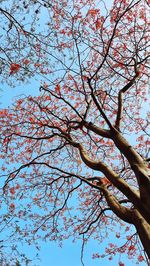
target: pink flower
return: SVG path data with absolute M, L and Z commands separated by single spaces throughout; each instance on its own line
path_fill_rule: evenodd
M 10 66 L 10 74 L 14 74 L 18 72 L 20 68 L 20 65 L 16 63 L 12 63 Z
M 141 255 L 138 256 L 138 261 L 141 262 L 144 260 L 144 257 Z

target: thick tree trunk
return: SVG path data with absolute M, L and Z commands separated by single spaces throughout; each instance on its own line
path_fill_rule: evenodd
M 119 150 L 127 159 L 130 164 L 131 168 L 133 171 L 137 180 L 139 186 L 139 190 L 142 208 L 137 203 L 132 201 L 134 205 L 140 212 L 149 224 L 150 224 L 150 202 L 149 198 L 150 192 L 150 171 L 147 163 L 128 142 L 122 135 L 122 134 L 114 129 L 113 135 L 112 138 L 116 146 Z
M 134 218 L 133 216 L 134 221 L 134 224 L 136 228 L 138 234 L 143 246 L 146 253 L 150 261 L 150 226 L 140 214 L 139 212 L 135 210 L 134 213 Z

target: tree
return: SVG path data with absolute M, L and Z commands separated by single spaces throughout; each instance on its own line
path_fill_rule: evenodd
M 148 126 L 148 120 L 149 116 L 147 107 L 149 72 L 148 62 L 150 57 L 148 53 L 149 41 L 149 1 L 143 0 L 115 0 L 109 12 L 105 5 L 105 1 L 87 0 L 74 2 L 65 0 L 60 3 L 55 0 L 53 4 L 48 1 L 24 1 L 22 6 L 13 5 L 13 11 L 8 8 L 0 9 L 2 14 L 10 24 L 7 30 L 6 40 L 2 47 L 3 55 L 2 61 L 6 66 L 3 72 L 4 77 L 11 83 L 17 80 L 23 81 L 35 75 L 41 77 L 40 88 L 40 94 L 36 97 L 30 96 L 18 99 L 14 106 L 10 109 L 1 110 L 1 157 L 4 162 L 2 166 L 2 172 L 6 171 L 3 192 L 3 196 L 9 208 L 10 216 L 29 221 L 24 223 L 24 230 L 19 227 L 15 228 L 15 238 L 19 231 L 29 241 L 41 238 L 61 241 L 70 236 L 77 237 L 83 236 L 83 243 L 87 242 L 90 237 L 105 238 L 106 234 L 105 228 L 124 226 L 127 235 L 125 244 L 121 247 L 111 244 L 105 252 L 111 256 L 117 252 L 127 252 L 129 257 L 133 257 L 137 251 L 138 261 L 150 259 L 150 203 L 149 199 L 150 189 L 149 153 Z M 73 210 L 69 199 L 74 196 L 79 199 Z M 34 11 L 33 22 L 28 18 L 32 6 Z M 129 227 L 126 223 L 136 228 L 136 233 L 130 234 Z M 17 10 L 23 10 L 24 17 L 17 16 Z M 42 13 L 46 18 L 42 25 L 41 18 Z M 18 43 L 14 42 L 14 35 L 18 39 Z M 120 234 L 116 231 L 116 237 L 120 238 Z M 94 257 L 101 256 L 97 253 Z M 139 246 L 140 240 L 143 246 Z M 28 20 L 31 27 L 27 25 Z

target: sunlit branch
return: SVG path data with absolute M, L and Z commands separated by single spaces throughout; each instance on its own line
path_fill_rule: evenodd
M 123 94 L 128 91 L 129 88 L 134 84 L 136 79 L 139 75 L 139 73 L 136 73 L 136 74 L 131 81 L 126 84 L 119 92 L 118 97 L 118 107 L 117 116 L 115 124 L 116 129 L 120 130 L 118 129 L 120 129 L 120 125 L 122 117 L 123 109 Z
M 122 206 L 114 195 L 107 189 L 105 185 L 104 186 L 102 182 L 100 188 L 102 190 L 108 204 L 108 205 L 111 209 L 118 217 L 126 222 L 131 223 L 132 225 L 133 221 L 132 214 L 132 210 L 129 209 L 129 208 Z
M 100 161 L 94 161 L 89 158 L 84 148 L 81 144 L 74 143 L 74 145 L 72 141 L 72 145 L 78 148 L 82 159 L 85 164 L 92 169 L 98 171 L 102 172 L 114 186 L 118 188 L 129 200 L 131 200 L 139 210 L 146 220 L 150 222 L 150 219 L 149 212 L 148 208 L 144 207 L 140 199 L 139 193 L 138 193 L 134 190 L 117 174 L 104 163 Z
M 92 131 L 98 135 L 106 138 L 111 138 L 111 132 L 109 130 L 103 129 L 95 125 L 91 122 L 88 122 L 84 121 L 83 124 L 87 129 Z

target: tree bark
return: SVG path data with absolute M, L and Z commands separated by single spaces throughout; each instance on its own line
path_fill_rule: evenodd
M 150 226 L 140 214 L 137 210 L 134 210 L 133 214 L 134 214 L 133 218 L 133 222 L 135 226 L 140 239 L 146 253 L 149 259 L 150 262 Z

